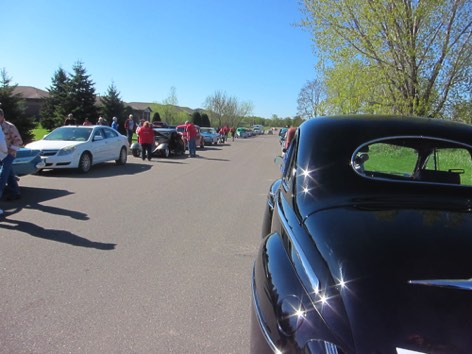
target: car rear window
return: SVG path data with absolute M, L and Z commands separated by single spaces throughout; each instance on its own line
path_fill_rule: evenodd
M 353 154 L 351 164 L 356 173 L 367 178 L 425 183 L 472 186 L 472 146 L 460 142 L 428 137 L 390 137 L 366 143 L 359 147 Z

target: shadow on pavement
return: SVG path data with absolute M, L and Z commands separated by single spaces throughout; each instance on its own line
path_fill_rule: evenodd
M 71 210 L 55 207 L 43 205 L 40 203 L 50 200 L 66 196 L 71 194 L 69 191 L 63 190 L 26 187 L 21 187 L 23 199 L 9 203 L 13 208 L 5 208 L 5 217 L 0 219 L 0 230 L 13 230 L 23 232 L 31 236 L 81 247 L 94 248 L 101 250 L 113 250 L 117 244 L 108 243 L 94 242 L 65 230 L 51 229 L 47 229 L 29 222 L 11 219 L 11 216 L 26 208 L 38 210 L 50 214 L 61 215 L 84 221 L 89 219 L 87 214 Z

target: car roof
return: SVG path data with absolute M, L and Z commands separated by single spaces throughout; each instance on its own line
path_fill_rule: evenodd
M 390 116 L 365 116 L 354 116 L 318 117 L 304 122 L 297 130 L 297 188 L 302 188 L 293 195 L 298 196 L 303 194 L 301 189 L 308 191 L 307 196 L 298 200 L 306 200 L 298 207 L 306 216 L 313 210 L 315 202 L 317 208 L 348 203 L 367 197 L 376 196 L 380 198 L 384 196 L 403 198 L 428 198 L 433 194 L 439 198 L 472 198 L 472 187 L 460 185 L 434 185 L 422 183 L 400 183 L 393 181 L 384 181 L 370 180 L 357 174 L 351 165 L 351 160 L 355 151 L 364 144 L 379 139 L 402 136 L 413 137 L 429 137 L 459 142 L 470 147 L 472 142 L 472 126 L 461 123 L 429 118 Z M 301 175 L 307 173 L 307 178 Z

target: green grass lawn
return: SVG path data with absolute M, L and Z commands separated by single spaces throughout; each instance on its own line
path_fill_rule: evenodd
M 44 136 L 45 135 L 49 133 L 49 130 L 42 128 L 42 127 L 39 123 L 38 126 L 34 129 L 33 130 L 33 141 L 36 141 L 42 139 Z

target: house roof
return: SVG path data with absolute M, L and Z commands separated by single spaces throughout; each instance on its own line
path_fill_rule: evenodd
M 130 103 L 125 103 L 133 109 L 136 110 L 142 111 L 147 110 L 152 111 L 152 110 L 149 105 L 149 103 L 137 102 L 128 102 Z
M 16 94 L 20 94 L 26 99 L 41 99 L 49 97 L 49 93 L 47 91 L 39 89 L 34 87 L 28 86 L 16 86 L 13 92 L 16 96 Z

